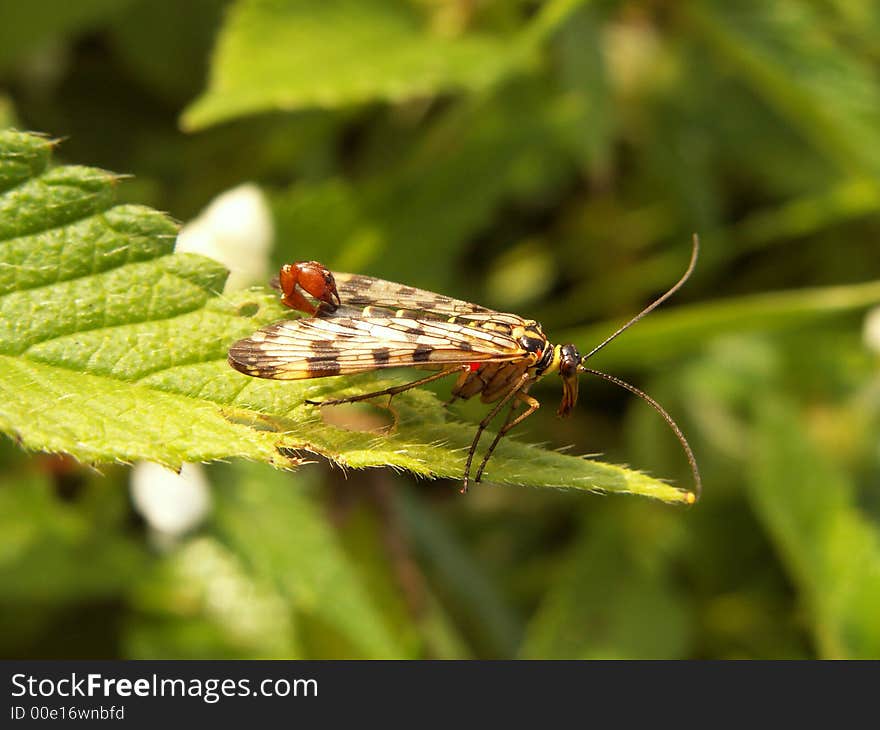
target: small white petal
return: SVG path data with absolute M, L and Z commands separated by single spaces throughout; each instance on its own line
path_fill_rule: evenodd
M 239 186 L 220 195 L 195 219 L 180 231 L 175 248 L 176 252 L 190 252 L 202 254 L 221 262 L 231 271 L 225 287 L 227 292 L 265 281 L 268 277 L 269 259 L 274 233 L 271 212 L 263 194 L 257 186 L 249 183 Z
M 209 512 L 211 501 L 209 486 L 203 470 L 199 464 L 184 464 L 179 474 L 158 464 L 142 461 L 132 468 L 131 492 L 134 505 L 153 529 L 170 537 L 177 537 L 197 526 Z

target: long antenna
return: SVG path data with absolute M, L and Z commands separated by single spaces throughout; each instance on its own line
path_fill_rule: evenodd
M 669 290 L 609 336 L 580 359 L 582 364 L 584 362 L 608 344 L 626 330 L 656 308 L 679 290 L 691 275 L 695 267 L 698 256 L 699 248 L 699 239 L 696 233 L 693 236 L 693 245 L 691 257 L 688 267 L 677 283 L 672 286 Z
M 668 424 L 680 442 L 686 455 L 693 475 L 694 483 L 693 502 L 698 501 L 701 495 L 702 487 L 702 481 L 693 451 L 684 435 L 676 423 L 668 413 L 658 402 L 636 387 L 612 375 L 596 370 L 581 366 L 584 372 L 598 376 L 628 391 L 644 400 L 656 410 Z

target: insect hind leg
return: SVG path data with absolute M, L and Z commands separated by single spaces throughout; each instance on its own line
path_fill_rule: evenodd
M 483 472 L 491 456 L 501 439 L 505 435 L 517 425 L 534 413 L 540 406 L 539 402 L 523 390 L 516 393 L 516 399 L 512 405 L 506 421 L 502 428 L 497 433 L 493 441 L 487 450 L 476 473 L 474 481 L 480 483 Z M 521 401 L 528 406 L 527 410 L 515 418 L 512 418 L 517 406 Z
M 527 372 L 522 375 L 517 383 L 510 388 L 507 392 L 487 414 L 479 424 L 468 453 L 463 479 L 463 484 L 460 492 L 463 494 L 468 491 L 471 469 L 474 455 L 476 451 L 479 441 L 483 433 L 490 423 L 510 399 L 519 394 L 523 388 L 530 382 L 531 377 Z
M 303 402 L 307 404 L 320 406 L 335 405 L 357 402 L 387 395 L 391 397 L 395 395 L 442 378 L 459 371 L 459 368 L 452 368 L 397 386 L 390 387 L 382 390 L 360 395 L 352 396 L 346 398 L 317 401 L 307 399 Z

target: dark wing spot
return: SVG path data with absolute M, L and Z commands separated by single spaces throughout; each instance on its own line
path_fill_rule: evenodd
M 461 350 L 466 351 L 473 351 L 473 347 L 470 343 L 466 341 L 461 342 L 457 343 L 457 347 Z
M 414 287 L 402 286 L 398 291 L 399 295 L 404 296 L 413 296 L 417 291 Z
M 318 350 L 333 349 L 335 345 L 334 341 L 330 340 L 313 340 L 309 345 L 312 350 Z
M 433 347 L 425 345 L 418 345 L 413 352 L 413 362 L 425 362 L 429 361 L 431 353 L 435 350 Z
M 377 364 L 381 364 L 389 362 L 390 357 L 390 352 L 388 348 L 378 348 L 374 350 L 373 349 L 372 354 L 373 359 Z

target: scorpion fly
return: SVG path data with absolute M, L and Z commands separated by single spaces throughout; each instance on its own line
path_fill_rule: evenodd
M 451 375 L 457 375 L 450 402 L 477 396 L 492 407 L 479 424 L 467 454 L 461 493 L 469 488 L 474 457 L 483 432 L 506 405 L 507 416 L 484 455 L 472 479 L 478 483 L 491 456 L 502 437 L 536 411 L 541 404 L 528 392 L 544 375 L 559 374 L 564 391 L 557 413 L 561 417 L 570 415 L 577 401 L 579 375 L 585 373 L 602 378 L 645 400 L 664 419 L 679 440 L 692 472 L 695 487 L 689 501 L 696 502 L 701 493 L 701 479 L 692 449 L 677 424 L 660 404 L 636 387 L 612 375 L 587 367 L 588 359 L 679 290 L 694 270 L 700 246 L 695 234 L 690 261 L 684 274 L 671 288 L 583 356 L 573 344 L 551 345 L 538 322 L 439 294 L 367 276 L 332 272 L 315 260 L 285 265 L 273 284 L 281 290 L 283 304 L 312 316 L 275 323 L 232 345 L 227 356 L 232 367 L 247 375 L 269 379 L 296 380 L 362 373 L 388 368 L 411 367 L 438 371 L 416 380 L 362 395 L 306 403 L 320 406 L 344 404 L 397 394 Z

